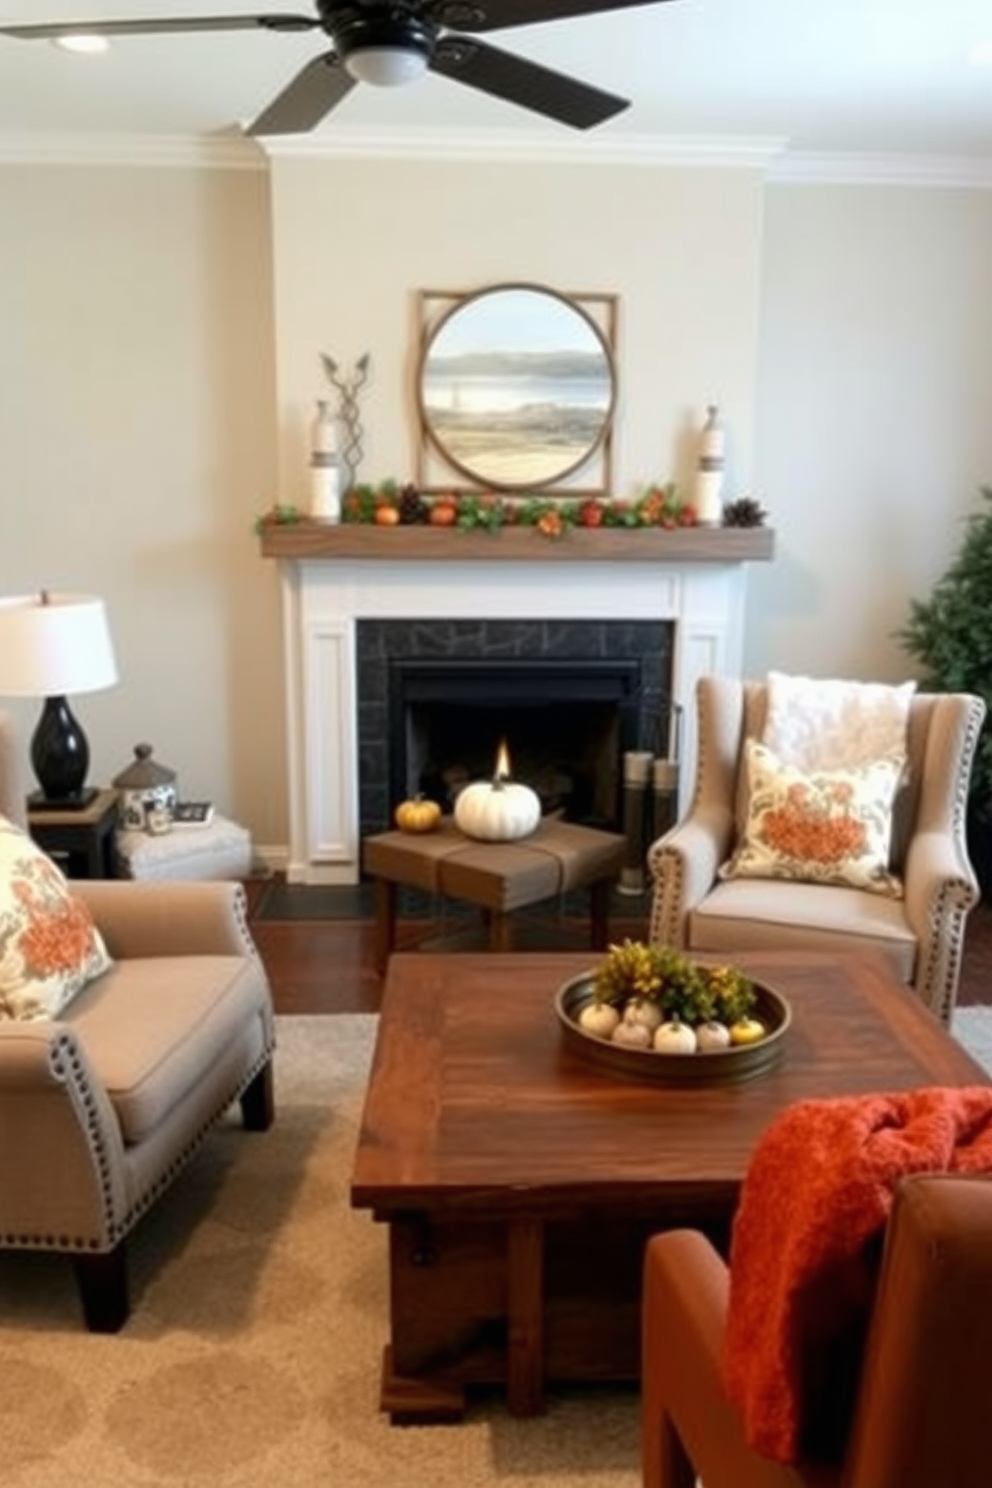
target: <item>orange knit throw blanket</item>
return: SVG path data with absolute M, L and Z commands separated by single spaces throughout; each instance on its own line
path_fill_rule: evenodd
M 897 1180 L 921 1171 L 992 1172 L 992 1087 L 958 1089 L 930 1088 L 898 1093 L 795 1103 L 771 1124 L 758 1143 L 747 1172 L 731 1238 L 729 1308 L 723 1359 L 724 1388 L 742 1413 L 747 1441 L 756 1452 L 789 1464 L 807 1456 L 835 1457 L 846 1433 L 885 1226 Z

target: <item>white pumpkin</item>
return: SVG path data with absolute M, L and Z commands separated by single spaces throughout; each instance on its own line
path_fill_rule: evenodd
M 456 825 L 468 836 L 482 841 L 512 841 L 528 836 L 537 828 L 541 815 L 540 799 L 532 788 L 498 778 L 491 781 L 474 782 L 464 787 L 456 798 L 454 812 Z
M 642 1024 L 622 1019 L 618 1024 L 612 1036 L 612 1043 L 627 1048 L 650 1050 L 652 1042 L 652 1035 L 650 1030 Z
M 653 1034 L 663 1021 L 663 1014 L 657 1004 L 646 998 L 636 998 L 627 1003 L 624 1013 L 624 1017 L 627 1021 L 642 1024 Z
M 579 1016 L 579 1025 L 585 1031 L 597 1037 L 609 1040 L 620 1021 L 620 1016 L 616 1008 L 606 1003 L 590 1002 L 584 1006 Z
M 662 1023 L 654 1033 L 653 1048 L 660 1052 L 682 1055 L 695 1054 L 697 1047 L 696 1035 L 692 1027 L 674 1017 L 668 1022 Z
M 698 1025 L 695 1029 L 698 1047 L 701 1052 L 711 1052 L 728 1048 L 731 1042 L 730 1033 L 726 1025 L 718 1021 L 712 1020 Z

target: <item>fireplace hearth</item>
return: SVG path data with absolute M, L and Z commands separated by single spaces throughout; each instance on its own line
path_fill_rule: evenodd
M 554 812 L 571 821 L 618 831 L 622 820 L 622 761 L 625 750 L 661 748 L 668 716 L 672 661 L 672 622 L 399 620 L 357 622 L 359 771 L 359 803 L 362 835 L 384 830 L 398 801 L 420 792 L 450 810 L 461 785 L 493 773 L 498 746 L 507 742 L 514 777 L 538 791 L 544 813 Z

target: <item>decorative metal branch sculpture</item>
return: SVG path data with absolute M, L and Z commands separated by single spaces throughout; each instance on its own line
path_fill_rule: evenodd
M 325 353 L 320 354 L 324 372 L 328 380 L 339 396 L 339 417 L 344 433 L 344 445 L 339 455 L 345 470 L 344 490 L 349 489 L 353 486 L 356 474 L 364 453 L 362 428 L 358 404 L 358 395 L 368 379 L 370 371 L 370 355 L 367 351 L 356 362 L 350 375 L 340 372 L 337 361 Z

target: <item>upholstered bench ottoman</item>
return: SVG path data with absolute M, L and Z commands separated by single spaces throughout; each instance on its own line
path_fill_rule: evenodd
M 253 850 L 249 831 L 235 822 L 215 814 L 208 826 L 181 826 L 161 835 L 154 835 L 138 830 L 118 830 L 115 839 L 115 853 L 118 875 L 123 878 L 153 881 L 241 880 L 249 877 L 252 868 Z
M 375 954 L 377 967 L 383 971 L 395 945 L 397 890 L 400 885 L 481 907 L 488 921 L 490 950 L 510 950 L 512 942 L 511 912 L 574 890 L 590 890 L 590 942 L 593 949 L 605 949 L 607 942 L 609 893 L 622 868 L 626 839 L 619 834 L 545 818 L 533 834 L 517 842 L 481 842 L 467 837 L 446 817 L 437 831 L 425 835 L 390 831 L 364 839 L 362 869 L 375 883 Z

